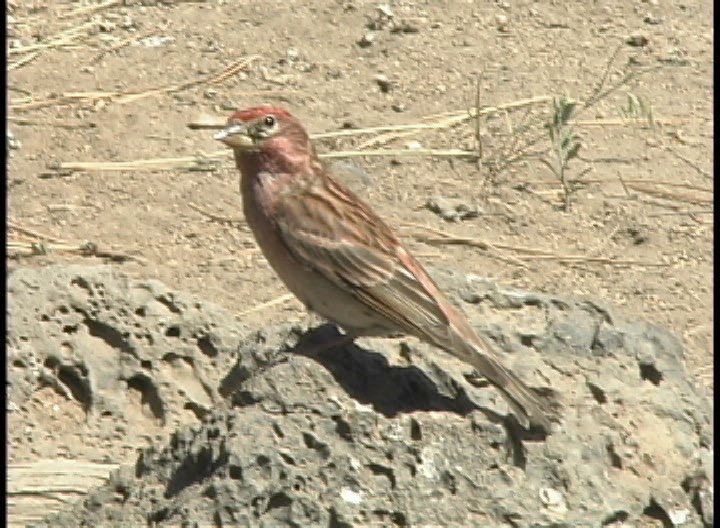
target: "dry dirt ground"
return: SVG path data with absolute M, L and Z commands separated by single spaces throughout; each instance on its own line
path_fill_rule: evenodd
M 688 370 L 712 392 L 713 58 L 713 3 L 664 0 L 621 2 L 488 1 L 414 2 L 319 1 L 203 1 L 47 2 L 9 3 L 9 234 L 10 268 L 66 262 L 111 262 L 131 276 L 158 279 L 175 288 L 196 293 L 233 311 L 250 327 L 308 317 L 268 267 L 242 220 L 237 172 L 210 130 L 192 130 L 187 126 L 203 114 L 222 122 L 233 109 L 267 102 L 291 108 L 312 133 L 437 122 L 441 113 L 462 114 L 475 104 L 477 78 L 482 118 L 393 137 L 372 133 L 319 140 L 320 152 L 395 149 L 400 153 L 345 159 L 369 174 L 349 182 L 402 234 L 409 245 L 427 265 L 480 275 L 523 289 L 590 297 L 665 326 L 684 341 Z M 566 211 L 560 179 L 539 159 L 558 161 L 542 124 L 550 119 L 552 98 L 564 96 L 579 102 L 571 127 L 581 144 L 579 157 L 567 163 L 571 208 Z M 22 428 L 27 422 L 45 423 L 46 438 L 35 443 L 36 451 L 62 434 L 63 399 L 48 393 L 12 416 L 10 428 Z M 443 211 L 459 205 L 475 213 L 453 223 L 427 206 L 437 201 Z M 449 155 L 447 149 L 476 150 L 476 124 L 480 132 L 483 162 Z M 75 250 L 87 242 L 116 256 L 110 259 Z M 13 462 L 30 461 L 36 455 L 9 447 Z M 442 156 L 423 155 L 419 147 L 445 150 Z M 110 166 L 71 166 L 78 162 L 110 162 Z M 156 165 L 138 162 L 163 159 Z

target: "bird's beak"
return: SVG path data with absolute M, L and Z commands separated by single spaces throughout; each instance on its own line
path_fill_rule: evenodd
M 248 127 L 243 124 L 231 124 L 213 136 L 214 139 L 222 142 L 229 147 L 247 150 L 247 149 L 251 149 L 255 146 L 255 142 L 253 138 L 249 133 Z

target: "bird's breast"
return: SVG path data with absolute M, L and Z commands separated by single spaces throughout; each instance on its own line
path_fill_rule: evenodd
M 348 289 L 342 288 L 305 263 L 298 261 L 285 245 L 275 220 L 272 198 L 262 186 L 244 188 L 243 197 L 243 207 L 246 220 L 266 260 L 288 289 L 310 310 L 337 324 L 355 335 L 386 335 L 396 331 L 393 325 L 356 298 Z

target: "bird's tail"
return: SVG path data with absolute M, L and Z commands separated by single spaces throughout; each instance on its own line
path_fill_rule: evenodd
M 542 408 L 546 407 L 536 394 L 515 374 L 501 363 L 494 355 L 493 349 L 472 330 L 472 334 L 464 337 L 460 335 L 453 336 L 452 347 L 448 351 L 472 366 L 484 377 L 501 391 L 512 408 L 522 426 L 527 428 L 530 424 L 542 427 L 549 434 L 551 430 L 551 422 Z

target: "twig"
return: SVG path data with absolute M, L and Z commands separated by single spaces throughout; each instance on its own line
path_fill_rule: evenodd
M 618 180 L 619 180 L 624 191 L 627 196 L 631 196 L 631 194 L 625 180 L 622 175 L 622 171 L 617 171 Z
M 67 46 L 71 45 L 71 41 L 79 36 L 79 33 L 88 28 L 94 26 L 97 22 L 90 21 L 62 32 L 50 38 L 45 42 L 16 48 L 9 48 L 7 52 L 9 55 L 13 55 L 48 49 L 51 48 Z
M 21 126 L 34 126 L 55 127 L 69 129 L 76 129 L 94 127 L 94 123 L 83 122 L 73 123 L 57 121 L 44 122 L 44 121 L 17 116 L 7 116 L 7 120 Z
M 59 19 L 63 19 L 73 17 L 90 13 L 116 5 L 123 3 L 121 0 L 106 0 L 98 4 L 91 5 L 78 8 L 66 13 L 62 14 L 58 16 Z
M 75 245 L 63 243 L 31 243 L 10 241 L 6 243 L 6 249 L 21 251 L 25 256 L 46 255 L 53 251 L 65 252 L 82 256 L 92 256 L 100 258 L 105 258 L 117 262 L 123 262 L 129 260 L 133 260 L 143 263 L 147 263 L 147 259 L 142 257 L 114 250 L 103 249 L 93 242 L 86 242 L 79 245 Z
M 582 127 L 603 126 L 626 126 L 629 124 L 634 124 L 638 122 L 645 122 L 643 121 L 639 121 L 639 117 L 636 121 L 625 119 L 611 119 L 580 120 L 573 120 L 569 121 L 570 125 Z M 653 117 L 653 122 L 659 125 L 678 125 L 680 122 L 667 119 Z
M 496 243 L 491 244 L 483 240 L 473 237 L 460 237 L 434 228 L 405 223 L 409 225 L 422 228 L 439 235 L 439 238 L 424 238 L 423 241 L 433 244 L 462 244 L 482 248 L 506 249 L 525 254 L 521 258 L 531 260 L 556 260 L 562 263 L 589 262 L 616 265 L 664 266 L 667 264 L 631 260 L 615 259 L 603 257 L 593 257 L 585 255 L 566 255 L 553 253 L 542 249 L 516 246 Z
M 475 142 L 477 150 L 477 165 L 479 171 L 482 167 L 482 159 L 483 155 L 482 142 L 480 130 L 480 112 L 476 110 L 475 128 L 474 130 Z M 480 109 L 480 84 L 481 74 L 479 72 L 476 79 L 475 108 Z
M 102 248 L 92 242 L 86 242 L 78 248 L 78 252 L 83 256 L 92 256 L 100 258 L 106 258 L 112 261 L 119 262 L 123 262 L 129 260 L 134 260 L 143 263 L 147 263 L 147 259 L 139 256 L 132 255 L 122 252 Z
M 516 257 L 505 255 L 493 244 L 479 239 L 475 239 L 468 243 L 467 239 L 463 238 L 457 237 L 449 233 L 426 226 L 410 222 L 402 222 L 402 225 L 424 229 L 433 233 L 441 235 L 443 241 L 448 244 L 464 244 L 473 246 L 493 253 L 490 256 L 494 257 L 501 261 L 508 263 L 527 269 L 529 267 Z M 423 235 L 414 234 L 413 237 L 420 241 L 432 244 L 436 239 Z
M 141 90 L 135 90 L 123 92 L 107 92 L 103 91 L 85 92 L 70 92 L 42 100 L 19 103 L 10 106 L 11 110 L 29 110 L 57 104 L 71 104 L 80 100 L 87 100 L 92 101 L 105 99 L 120 104 L 126 104 L 150 96 L 158 95 L 180 91 L 202 84 L 217 84 L 238 73 L 260 57 L 250 56 L 237 61 L 219 73 L 179 84 Z
M 393 132 L 373 138 L 362 143 L 358 147 L 360 150 L 372 146 L 378 146 L 395 140 L 414 135 L 421 130 L 444 129 L 449 129 L 481 116 L 499 113 L 514 108 L 519 108 L 530 105 L 538 104 L 552 99 L 547 96 L 540 96 L 491 107 L 485 107 L 481 109 L 477 107 L 467 110 L 451 112 L 426 116 L 423 120 L 435 120 L 436 122 L 424 127 L 414 126 L 406 132 L 398 133 Z
M 217 130 L 225 128 L 227 125 L 227 119 L 222 119 L 204 114 L 201 114 L 185 125 L 192 130 Z
M 320 139 L 342 137 L 372 134 L 380 132 L 396 132 L 420 130 L 431 130 L 440 128 L 438 124 L 416 123 L 417 124 L 395 125 L 389 125 L 336 131 L 314 134 L 310 136 L 315 139 Z
M 502 111 L 521 108 L 549 102 L 552 100 L 552 96 L 537 96 L 491 107 L 485 107 L 480 110 L 481 114 L 484 115 L 499 113 Z M 456 111 L 448 111 L 429 115 L 423 118 L 430 120 L 445 117 L 450 117 L 465 118 L 462 120 L 468 120 L 474 118 L 473 112 L 477 111 L 476 107 L 469 110 Z
M 258 60 L 260 56 L 250 56 L 237 61 L 222 71 L 214 75 L 176 85 L 167 86 L 134 93 L 130 92 L 123 94 L 115 101 L 122 105 L 150 95 L 157 95 L 165 93 L 171 93 L 183 90 L 204 84 L 213 85 L 218 84 L 248 67 L 254 61 Z
M 7 69 L 8 71 L 12 71 L 16 69 L 25 65 L 34 60 L 39 56 L 39 52 L 34 52 L 29 55 L 9 65 Z
M 690 196 L 683 194 L 666 192 L 660 189 L 652 188 L 633 182 L 626 181 L 626 185 L 634 190 L 659 198 L 667 199 L 673 201 L 677 201 L 695 204 L 711 204 L 715 202 L 712 197 L 705 198 L 696 196 Z
M 637 179 L 623 180 L 627 183 L 634 184 L 648 184 L 661 185 L 697 191 L 701 192 L 712 193 L 714 192 L 713 189 L 706 188 L 686 183 L 679 183 L 660 181 L 662 180 L 649 179 L 635 178 Z
M 245 222 L 244 218 L 232 218 L 223 216 L 208 212 L 195 204 L 191 202 L 188 202 L 188 206 L 192 209 L 206 216 L 212 220 L 220 223 L 235 224 L 244 224 Z
M 702 192 L 713 193 L 714 190 L 686 183 L 679 183 L 669 182 L 653 179 L 633 178 L 635 179 L 623 179 L 624 182 L 629 183 L 648 184 L 661 185 L 698 191 Z M 581 180 L 574 178 L 567 181 L 571 183 L 607 183 L 612 181 L 606 178 L 586 178 Z M 524 180 L 523 184 L 557 184 L 557 180 L 549 179 L 539 179 L 535 180 Z
M 338 151 L 321 154 L 318 157 L 331 159 L 334 158 L 342 158 L 361 157 L 365 156 L 374 157 L 391 156 L 395 157 L 412 156 L 422 156 L 460 158 L 469 158 L 473 159 L 477 157 L 477 152 L 459 149 L 380 149 L 378 150 Z
M 698 164 L 682 155 L 674 149 L 668 146 L 665 146 L 664 149 L 672 154 L 682 161 L 684 162 L 694 169 L 705 178 L 712 180 L 713 176 L 699 166 Z
M 116 51 L 132 43 L 132 42 L 147 38 L 156 34 L 160 30 L 156 29 L 153 29 L 140 35 L 134 34 L 129 37 L 110 47 L 101 51 L 97 54 L 90 60 L 90 64 L 95 64 L 99 62 L 103 57 L 109 53 Z
M 449 117 L 453 119 L 432 123 L 419 123 L 399 125 L 389 125 L 314 133 L 310 134 L 310 139 L 325 139 L 358 136 L 389 132 L 406 132 L 410 135 L 416 131 L 438 130 L 457 125 L 463 121 L 477 118 L 494 113 L 505 112 L 515 106 L 526 106 L 543 102 L 549 98 L 543 97 L 525 100 L 495 107 L 484 107 L 479 113 L 475 113 L 473 108 L 461 113 L 456 111 L 449 113 L 423 117 L 422 119 L 428 119 L 432 117 Z M 227 124 L 225 118 L 218 118 L 211 116 L 202 116 L 187 123 L 188 128 L 194 130 L 215 130 L 224 128 Z M 572 120 L 568 123 L 575 126 L 626 126 L 628 121 L 619 119 L 596 119 L 594 120 Z M 675 122 L 658 118 L 654 121 L 663 124 L 678 124 Z M 395 136 L 390 139 L 397 139 L 405 136 Z M 516 127 L 515 132 L 525 130 Z M 523 122 L 529 114 L 526 113 Z M 479 133 L 476 128 L 475 135 Z
M 242 71 L 246 68 L 253 62 L 260 59 L 260 57 L 256 55 L 254 56 L 250 56 L 239 60 L 220 72 L 203 80 L 197 81 L 192 81 L 186 84 L 190 86 L 198 84 L 208 84 L 212 85 L 219 84 L 231 77 Z
M 51 165 L 50 168 L 59 172 L 66 171 L 85 171 L 89 172 L 98 171 L 118 172 L 121 171 L 148 171 L 159 170 L 188 169 L 201 167 L 217 158 L 225 158 L 230 156 L 230 150 L 221 150 L 205 155 L 193 156 L 174 158 L 162 158 L 116 162 L 61 162 Z
M 62 239 L 49 235 L 37 232 L 25 227 L 20 225 L 12 220 L 8 220 L 7 224 L 9 228 L 18 232 L 41 240 L 45 240 L 58 243 L 65 243 L 66 241 Z
M 669 212 L 665 212 L 653 213 L 646 215 L 649 217 L 668 216 L 681 215 L 688 214 L 686 215 L 703 214 L 714 214 L 714 209 L 700 209 L 698 210 L 678 210 Z
M 151 171 L 184 169 L 189 170 L 210 170 L 214 167 L 207 164 L 222 158 L 228 158 L 232 152 L 226 149 L 205 155 L 174 158 L 163 158 L 117 162 L 60 162 L 50 165 L 51 169 L 59 173 L 65 173 L 75 171 L 91 172 L 106 171 L 110 172 L 133 171 Z M 319 154 L 320 158 L 331 159 L 338 158 L 391 156 L 395 157 L 406 156 L 430 156 L 441 157 L 474 158 L 478 155 L 474 152 L 456 149 L 409 149 L 387 150 L 353 151 L 339 151 Z
M 296 297 L 292 294 L 285 294 L 281 296 L 266 302 L 262 303 L 251 308 L 236 314 L 237 317 L 242 317 L 246 315 L 260 311 L 279 305 L 287 303 Z

